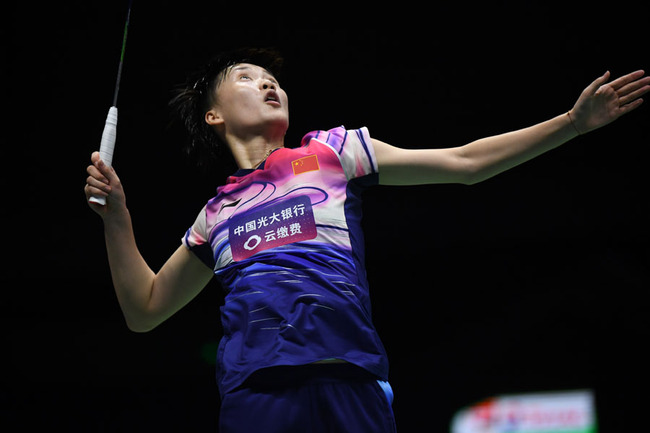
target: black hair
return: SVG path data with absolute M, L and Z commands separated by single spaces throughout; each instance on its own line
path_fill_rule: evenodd
M 205 114 L 215 103 L 216 89 L 223 79 L 230 68 L 239 63 L 249 63 L 262 67 L 271 73 L 278 80 L 280 75 L 283 59 L 277 50 L 269 48 L 242 48 L 221 53 L 210 61 L 199 71 L 189 77 L 185 83 L 176 89 L 169 105 L 173 113 L 183 124 L 190 136 L 184 147 L 185 154 L 200 168 L 206 168 L 223 159 L 227 146 L 214 130 L 205 120 Z

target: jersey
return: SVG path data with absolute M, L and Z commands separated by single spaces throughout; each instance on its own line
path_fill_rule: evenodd
M 386 353 L 372 322 L 369 291 L 364 262 L 364 245 L 361 227 L 361 193 L 365 188 L 378 182 L 378 168 L 368 129 L 351 130 L 341 127 L 325 131 L 314 131 L 304 136 L 299 148 L 278 148 L 256 169 L 240 169 L 218 188 L 216 197 L 209 200 L 181 241 L 213 270 L 226 293 L 221 312 L 223 331 L 217 354 L 217 382 L 222 395 L 241 385 L 248 376 L 259 369 L 284 365 L 301 365 L 334 358 L 360 366 L 383 380 L 387 380 L 388 366 Z

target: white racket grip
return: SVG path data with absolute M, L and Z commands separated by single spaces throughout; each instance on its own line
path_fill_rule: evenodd
M 117 107 L 111 106 L 108 113 L 102 135 L 100 147 L 100 157 L 106 166 L 110 167 L 112 164 L 113 153 L 116 140 L 118 113 Z M 105 205 L 106 203 L 105 197 L 100 197 L 92 196 L 88 201 L 101 205 Z

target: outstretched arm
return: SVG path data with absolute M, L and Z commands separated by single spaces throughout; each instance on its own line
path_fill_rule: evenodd
M 546 121 L 527 128 L 477 140 L 461 147 L 442 149 L 422 149 L 412 150 L 398 148 L 374 139 L 373 143 L 379 167 L 379 180 L 382 185 L 407 185 L 441 183 L 455 183 L 472 184 L 482 181 L 531 159 L 566 142 L 580 134 L 583 134 L 608 124 L 642 104 L 641 96 L 650 90 L 650 77 L 644 77 L 645 72 L 641 70 L 625 75 L 608 83 L 610 76 L 608 71 L 585 88 L 572 109 L 568 112 Z

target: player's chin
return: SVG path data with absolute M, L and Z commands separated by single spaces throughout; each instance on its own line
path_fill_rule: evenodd
M 267 123 L 272 125 L 276 129 L 282 129 L 287 130 L 289 125 L 289 118 L 288 113 L 282 113 L 278 112 L 271 115 L 267 116 Z

